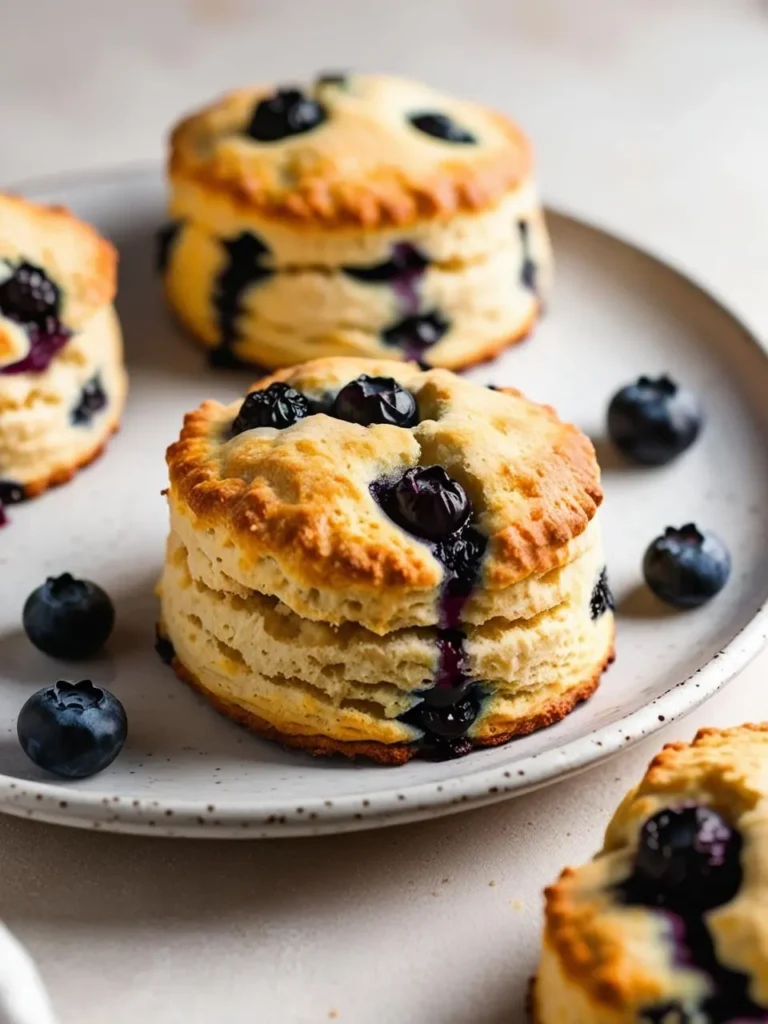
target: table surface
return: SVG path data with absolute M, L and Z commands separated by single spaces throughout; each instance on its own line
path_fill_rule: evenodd
M 299 78 L 325 67 L 400 71 L 507 108 L 525 124 L 536 141 L 546 200 L 614 229 L 686 269 L 730 304 L 764 339 L 768 334 L 768 186 L 768 5 L 761 0 L 582 0 L 393 0 L 380 4 L 355 0 L 134 0 L 130 5 L 87 0 L 0 4 L 0 181 L 9 184 L 44 175 L 160 158 L 166 126 L 182 111 L 228 87 L 252 80 Z M 578 863 L 595 850 L 612 808 L 660 744 L 658 736 L 588 774 L 505 804 L 425 824 L 335 838 L 236 844 L 157 840 L 81 833 L 10 819 L 0 819 L 0 912 L 37 958 L 63 1024 L 237 1023 L 304 1024 L 333 1020 L 355 1024 L 509 1024 L 521 1021 L 524 987 L 536 961 L 543 887 L 565 863 Z M 665 740 L 690 737 L 698 726 L 768 718 L 767 651 L 719 696 L 662 735 Z

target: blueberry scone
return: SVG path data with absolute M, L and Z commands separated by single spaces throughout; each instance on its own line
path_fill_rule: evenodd
M 98 455 L 119 423 L 126 392 L 121 333 L 112 304 L 116 288 L 116 253 L 109 243 L 63 208 L 37 205 L 19 197 L 0 193 L 0 506 L 38 495 L 50 485 L 62 483 Z
M 171 224 L 161 233 L 160 260 L 168 300 L 184 324 L 212 353 L 214 363 L 241 361 L 273 369 L 332 354 L 422 361 L 454 369 L 484 360 L 529 333 L 549 287 L 551 264 L 549 241 L 534 182 L 530 144 L 517 125 L 499 113 L 400 78 L 355 74 L 321 76 L 308 89 L 259 87 L 235 91 L 183 120 L 172 132 L 169 163 Z
M 596 514 L 602 497 L 594 451 L 586 436 L 513 390 L 501 393 L 464 381 L 445 369 L 420 370 L 415 364 L 336 357 L 315 361 L 260 381 L 244 400 L 227 406 L 209 400 L 187 416 L 181 438 L 168 449 L 170 533 L 161 588 L 160 641 L 179 675 L 205 693 L 218 708 L 258 732 L 312 752 L 368 756 L 386 764 L 400 764 L 415 755 L 454 757 L 552 724 L 592 693 L 613 653 L 614 625 Z
M 567 869 L 547 894 L 543 951 L 533 994 L 533 1017 L 536 1024 L 737 1024 L 768 1020 L 768 878 L 764 846 L 768 837 L 768 724 L 701 730 L 692 744 L 671 743 L 652 761 L 642 782 L 625 797 L 607 830 L 604 848 L 592 862 L 576 870 Z

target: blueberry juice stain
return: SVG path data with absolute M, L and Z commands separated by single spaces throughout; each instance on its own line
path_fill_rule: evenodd
M 400 718 L 423 732 L 420 747 L 424 755 L 439 760 L 462 756 L 472 751 L 472 744 L 466 735 L 480 711 L 481 693 L 480 686 L 467 675 L 466 636 L 461 627 L 463 610 L 471 595 L 486 548 L 486 539 L 473 527 L 471 506 L 464 489 L 438 466 L 411 468 L 395 483 L 377 482 L 371 486 L 372 494 L 387 515 L 430 547 L 435 557 L 445 568 L 439 603 L 439 617 L 436 642 L 438 654 L 436 671 L 430 686 L 418 694 L 420 701 Z
M 425 730 L 424 749 L 429 756 L 441 760 L 462 756 L 472 751 L 472 742 L 465 736 L 480 711 L 481 699 L 479 688 L 467 675 L 466 635 L 461 628 L 462 611 L 470 596 L 485 548 L 485 539 L 470 526 L 465 526 L 454 535 L 437 545 L 432 553 L 443 563 L 446 572 L 439 601 L 439 620 L 437 641 L 438 661 L 432 687 L 424 692 L 422 703 L 408 713 L 405 719 Z M 452 555 L 455 549 L 464 549 L 467 553 L 454 562 Z
M 538 273 L 536 264 L 532 256 L 530 236 L 530 226 L 528 222 L 524 220 L 518 220 L 518 229 L 522 245 L 523 257 L 520 276 L 520 280 L 524 287 L 538 297 L 539 295 L 538 282 Z
M 429 263 L 428 259 L 417 247 L 405 242 L 393 244 L 390 259 L 379 264 L 368 266 L 346 266 L 342 269 L 349 276 L 364 283 L 386 284 L 391 287 L 397 299 L 399 312 L 404 316 L 410 316 L 418 312 L 420 303 L 419 288 L 421 280 Z
M 237 359 L 233 356 L 232 349 L 238 338 L 238 319 L 243 311 L 242 297 L 248 288 L 268 278 L 273 274 L 273 270 L 264 265 L 263 260 L 269 253 L 268 247 L 252 233 L 244 232 L 236 238 L 223 241 L 222 246 L 226 255 L 225 265 L 215 281 L 212 302 L 217 317 L 220 336 L 220 347 L 212 353 L 211 363 L 216 366 L 237 365 Z

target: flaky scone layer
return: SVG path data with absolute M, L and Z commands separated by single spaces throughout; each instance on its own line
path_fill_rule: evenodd
M 742 886 L 734 899 L 706 914 L 707 925 L 718 961 L 728 969 L 747 976 L 750 998 L 768 1009 L 768 929 L 765 912 L 768 905 L 768 724 L 722 729 L 701 729 L 692 744 L 669 743 L 650 765 L 641 783 L 626 795 L 608 827 L 604 845 L 594 861 L 578 869 L 567 869 L 547 893 L 544 944 L 533 996 L 534 1021 L 543 1024 L 634 1024 L 649 1007 L 676 1003 L 693 1006 L 712 993 L 711 979 L 692 965 L 679 962 L 673 917 L 661 910 L 622 904 L 613 893 L 630 873 L 642 824 L 658 811 L 690 802 L 714 808 L 736 828 L 742 836 Z
M 578 429 L 559 420 L 552 409 L 532 403 L 516 392 L 494 392 L 441 370 L 422 371 L 412 364 L 358 359 L 322 359 L 259 381 L 253 388 L 264 388 L 274 381 L 287 381 L 313 399 L 326 400 L 361 373 L 393 377 L 416 396 L 421 421 L 411 430 L 382 424 L 364 427 L 317 413 L 281 431 L 261 427 L 230 438 L 230 427 L 241 403 L 225 406 L 209 401 L 187 416 L 180 440 L 168 449 L 171 526 L 201 567 L 207 562 L 241 587 L 277 597 L 299 614 L 337 624 L 348 618 L 382 634 L 398 625 L 421 625 L 436 621 L 436 604 L 444 572 L 427 545 L 402 530 L 381 511 L 369 489 L 374 480 L 396 477 L 412 466 L 440 464 L 468 492 L 478 529 L 488 538 L 488 549 L 472 600 L 482 603 L 484 594 L 509 588 L 530 576 L 541 576 L 569 562 L 589 545 L 585 533 L 603 497 L 593 446 Z
M 212 590 L 191 578 L 184 548 L 171 537 L 161 587 L 161 632 L 172 642 L 180 667 L 211 697 L 255 715 L 280 734 L 331 740 L 342 754 L 346 743 L 407 744 L 419 741 L 421 731 L 396 719 L 418 703 L 420 691 L 430 688 L 439 652 L 435 629 L 400 630 L 380 637 L 351 622 L 338 628 L 300 618 L 277 602 L 254 593 L 248 600 Z M 613 616 L 609 613 L 594 621 L 590 613 L 590 595 L 599 569 L 584 564 L 567 601 L 528 620 L 513 622 L 497 619 L 466 631 L 467 674 L 482 682 L 483 709 L 468 735 L 477 744 L 492 744 L 557 720 L 593 689 L 613 649 Z
M 289 366 L 319 357 L 338 355 L 407 359 L 403 349 L 387 341 L 387 330 L 403 318 L 403 293 L 388 282 L 361 281 L 345 269 L 343 252 L 323 254 L 334 263 L 317 265 L 305 251 L 301 264 L 281 265 L 279 252 L 270 252 L 263 260 L 270 273 L 253 281 L 244 291 L 239 302 L 236 335 L 230 348 L 239 360 L 270 368 Z M 511 222 L 505 238 L 494 250 L 465 262 L 431 260 L 407 295 L 408 315 L 440 315 L 448 329 L 423 355 L 433 365 L 457 369 L 488 358 L 505 345 L 525 337 L 532 328 L 549 288 L 549 242 L 542 216 L 526 211 L 528 227 L 524 240 L 515 222 Z M 164 274 L 164 287 L 172 307 L 184 325 L 208 348 L 220 347 L 224 334 L 221 312 L 217 306 L 218 284 L 228 265 L 227 243 L 215 232 L 189 221 L 177 229 Z M 536 288 L 520 273 L 528 255 L 536 264 Z M 418 250 L 428 256 L 430 251 L 422 244 Z

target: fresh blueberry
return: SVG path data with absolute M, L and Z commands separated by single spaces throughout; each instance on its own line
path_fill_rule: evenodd
M 159 273 L 163 273 L 167 268 L 170 258 L 171 251 L 180 232 L 181 227 L 181 223 L 172 221 L 162 227 L 157 231 L 156 240 L 156 268 Z
M 29 698 L 20 711 L 17 723 L 18 739 L 25 753 L 37 766 L 62 777 L 79 779 L 91 776 L 103 770 L 116 758 L 123 746 L 127 735 L 127 718 L 122 704 L 109 692 L 93 685 L 89 679 L 74 684 L 61 680 L 52 687 L 42 689 Z
M 107 405 L 107 397 L 102 384 L 100 375 L 97 373 L 83 385 L 78 401 L 71 413 L 71 421 L 74 426 L 87 426 L 96 414 L 105 409 Z
M 657 537 L 648 548 L 643 559 L 643 571 L 646 583 L 660 599 L 673 606 L 683 608 L 696 608 L 707 602 L 724 587 L 730 575 L 731 561 L 729 553 L 722 541 L 710 532 L 702 533 L 691 523 L 678 528 L 668 527 L 662 536 Z
M 443 468 L 438 466 L 410 468 L 397 482 L 387 488 L 382 495 L 384 510 L 391 518 L 405 529 L 421 537 L 432 540 L 440 540 L 460 529 L 468 519 L 471 511 L 469 501 L 463 488 L 458 482 L 450 478 Z
M 50 577 L 27 598 L 23 611 L 23 627 L 33 646 L 49 656 L 62 659 L 78 659 L 91 656 L 102 648 L 112 632 L 115 617 L 114 608 L 109 597 L 101 587 L 89 581 L 77 579 L 67 572 L 57 577 Z
M 39 373 L 46 369 L 55 355 L 69 340 L 70 333 L 60 320 L 61 296 L 59 288 L 40 267 L 25 262 L 16 266 L 11 276 L 0 284 L 0 314 L 26 327 L 30 341 L 30 351 L 21 361 L 3 367 L 0 373 L 9 375 L 28 372 Z
M 418 359 L 425 350 L 439 341 L 449 328 L 449 324 L 438 312 L 418 315 L 406 317 L 383 332 L 383 339 L 386 344 L 400 348 L 409 358 Z
M 321 104 L 307 96 L 300 89 L 280 89 L 273 95 L 260 101 L 256 107 L 246 131 L 249 136 L 258 142 L 273 142 L 312 130 L 326 119 L 326 111 Z
M 410 123 L 417 129 L 424 133 L 447 142 L 462 144 L 472 144 L 478 140 L 468 131 L 460 126 L 447 115 L 435 112 L 424 112 L 409 116 Z
M 590 599 L 590 618 L 595 621 L 608 611 L 613 611 L 615 606 L 615 601 L 608 581 L 607 572 L 605 566 L 601 571 L 592 591 Z
M 703 419 L 700 405 L 693 393 L 680 387 L 666 375 L 655 380 L 641 375 L 637 382 L 621 389 L 611 400 L 608 411 L 608 432 L 613 442 L 627 458 L 646 465 L 662 465 L 671 461 L 688 448 L 698 438 Z
M 232 425 L 231 434 L 235 436 L 245 431 L 260 427 L 272 427 L 281 430 L 312 414 L 312 409 L 307 398 L 288 384 L 283 382 L 275 382 L 265 389 L 252 392 L 246 396 L 239 412 Z
M 418 422 L 418 411 L 415 399 L 411 392 L 404 388 L 392 378 L 380 377 L 373 377 L 363 374 L 340 390 L 337 395 L 329 413 L 336 418 L 366 426 L 373 424 L 389 424 L 406 428 L 415 426 Z
M 689 805 L 663 809 L 646 821 L 641 830 L 634 868 L 628 887 L 632 902 L 662 906 L 685 915 L 700 914 L 728 902 L 736 895 L 741 883 L 741 837 L 719 813 L 705 805 Z

